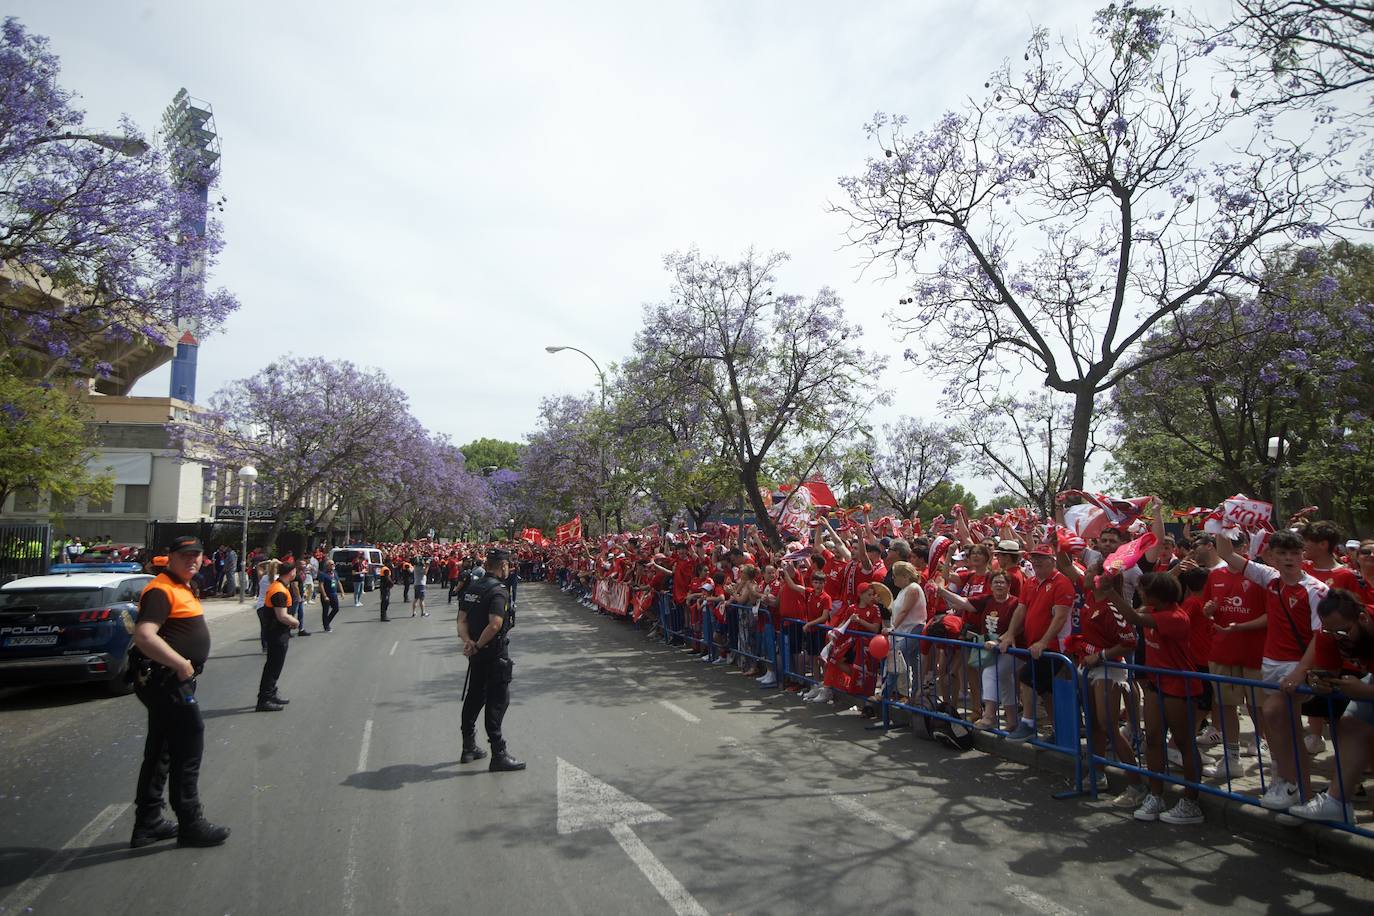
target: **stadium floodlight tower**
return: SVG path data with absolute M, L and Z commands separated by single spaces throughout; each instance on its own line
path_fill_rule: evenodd
M 163 140 L 176 172 L 175 177 L 183 192 L 193 196 L 200 205 L 195 209 L 199 216 L 182 227 L 183 238 L 191 233 L 204 237 L 208 212 L 208 192 L 221 153 L 211 105 L 190 96 L 186 89 L 181 88 L 163 114 Z M 171 371 L 170 396 L 189 402 L 195 401 L 199 327 L 189 320 L 180 319 L 177 330 L 181 333 Z M 186 263 L 178 264 L 179 290 L 195 290 L 198 295 L 203 295 L 205 282 L 205 259 L 198 253 Z

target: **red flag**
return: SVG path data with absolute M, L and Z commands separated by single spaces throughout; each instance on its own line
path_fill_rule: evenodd
M 556 541 L 559 546 L 583 540 L 580 517 L 575 517 L 571 522 L 558 526 L 556 533 Z
M 809 491 L 816 506 L 833 508 L 838 506 L 837 500 L 829 487 L 821 477 L 817 476 L 802 482 L 801 486 Z

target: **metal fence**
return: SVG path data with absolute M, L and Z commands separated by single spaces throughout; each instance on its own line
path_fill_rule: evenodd
M 45 574 L 52 560 L 53 549 L 51 525 L 44 523 L 2 523 L 0 527 L 0 582 L 7 582 L 21 577 Z
M 1277 774 L 1296 787 L 1296 802 L 1308 801 L 1326 779 L 1328 792 L 1359 783 L 1366 754 L 1347 762 L 1352 746 L 1339 723 L 1350 701 L 1338 693 L 1320 696 L 1304 685 L 1286 693 L 1277 684 L 1207 673 L 1155 668 L 1111 660 L 1087 670 L 1062 653 L 1043 652 L 1038 666 L 1024 648 L 1002 652 L 969 641 L 921 634 L 889 633 L 890 652 L 879 662 L 867 652 L 873 634 L 850 632 L 859 641 L 850 668 L 864 673 L 845 692 L 877 707 L 880 722 L 873 727 L 892 727 L 892 711 L 903 710 L 915 721 L 932 720 L 1005 738 L 1015 723 L 1026 718 L 1038 724 L 1027 743 L 1073 761 L 1073 788 L 1056 797 L 1097 796 L 1110 769 L 1129 781 L 1169 783 L 1193 792 L 1270 809 L 1289 824 L 1303 823 L 1265 796 Z M 796 621 L 783 621 L 776 629 L 767 610 L 728 604 L 719 618 L 710 607 L 676 604 L 667 593 L 658 596 L 658 623 L 664 640 L 718 660 L 725 653 L 750 662 L 761 662 L 776 674 L 776 687 L 794 683 L 818 685 L 824 666 L 820 656 L 829 627 L 817 624 L 804 632 Z M 1189 700 L 1184 723 L 1172 721 L 1164 712 L 1165 696 L 1155 688 L 1161 675 L 1197 685 L 1183 693 L 1209 699 L 1221 759 L 1207 762 L 1196 726 L 1205 703 Z M 1305 745 L 1301 719 L 1309 715 L 1330 721 L 1331 749 L 1314 754 Z M 1256 724 L 1246 732 L 1219 711 L 1227 687 L 1246 695 L 1240 709 Z M 1374 839 L 1374 830 L 1342 808 L 1340 820 L 1313 821 Z M 1374 726 L 1374 702 L 1367 701 L 1352 712 Z M 1028 679 L 1030 710 L 1021 708 L 1020 680 Z M 1249 748 L 1254 762 L 1241 764 L 1234 755 L 1238 746 Z M 1106 715 L 1094 710 L 1101 693 L 1118 701 L 1106 705 Z M 1147 704 L 1157 704 L 1161 714 L 1152 718 Z M 1153 735 L 1144 725 L 1153 719 Z

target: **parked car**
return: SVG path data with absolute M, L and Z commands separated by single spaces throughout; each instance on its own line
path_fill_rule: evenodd
M 335 571 L 339 577 L 339 588 L 345 592 L 351 592 L 353 588 L 353 560 L 361 554 L 366 565 L 366 571 L 364 581 L 364 589 L 369 592 L 374 588 L 376 576 L 383 564 L 381 550 L 375 546 L 359 544 L 331 549 L 329 557 L 335 564 Z
M 84 552 L 73 559 L 72 563 L 87 564 L 103 564 L 136 562 L 142 548 L 138 545 L 124 544 L 102 544 L 86 548 Z
M 66 564 L 53 567 L 52 574 L 18 579 L 0 586 L 0 686 L 19 686 L 61 683 L 96 683 L 112 694 L 130 693 L 132 686 L 126 677 L 139 599 L 146 584 L 153 578 L 134 564 Z

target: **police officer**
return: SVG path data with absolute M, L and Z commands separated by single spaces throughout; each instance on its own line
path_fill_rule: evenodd
M 378 586 L 380 594 L 380 621 L 385 622 L 389 621 L 388 613 L 392 588 L 394 584 L 392 571 L 387 565 L 383 564 L 378 571 Z
M 514 667 L 508 652 L 508 634 L 513 621 L 509 608 L 509 598 L 503 582 L 509 571 L 509 552 L 493 548 L 487 555 L 484 575 L 466 588 L 461 596 L 457 627 L 463 646 L 463 654 L 469 658 L 468 680 L 461 718 L 462 742 L 461 764 L 486 757 L 486 752 L 477 746 L 475 735 L 477 716 L 485 708 L 485 728 L 492 754 L 489 770 L 498 772 L 523 770 L 526 764 L 510 756 L 501 732 L 502 721 L 509 702 L 509 687 Z
M 211 642 L 201 605 L 189 585 L 202 563 L 204 547 L 196 537 L 183 536 L 169 544 L 166 566 L 142 591 L 134 634 L 133 672 L 137 696 L 149 712 L 143 760 L 136 790 L 136 818 L 130 845 L 136 848 L 176 836 L 180 846 L 210 847 L 224 843 L 231 831 L 204 819 L 198 793 L 198 780 L 204 747 L 204 723 L 195 697 L 196 679 L 208 659 Z M 170 782 L 170 802 L 178 824 L 162 818 L 163 790 Z
M 279 568 L 278 577 L 266 590 L 262 606 L 257 610 L 267 648 L 267 653 L 260 680 L 256 711 L 281 711 L 289 701 L 278 695 L 277 681 L 282 671 L 289 644 L 291 630 L 299 626 L 299 621 L 290 612 L 292 597 L 290 587 L 295 578 L 297 569 L 294 563 L 283 563 Z

